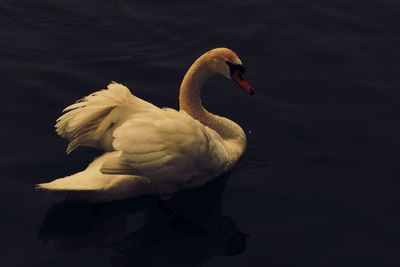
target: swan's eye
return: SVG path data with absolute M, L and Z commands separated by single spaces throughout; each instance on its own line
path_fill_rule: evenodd
M 238 71 L 239 73 L 244 74 L 245 72 L 245 67 L 243 65 L 239 64 L 235 64 L 228 61 L 226 61 L 226 64 L 229 66 L 230 70 L 230 74 L 232 75 L 236 72 Z

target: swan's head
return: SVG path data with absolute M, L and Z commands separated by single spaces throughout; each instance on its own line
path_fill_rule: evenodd
M 211 50 L 204 55 L 208 57 L 209 67 L 211 70 L 224 76 L 229 79 L 234 81 L 243 89 L 249 94 L 252 95 L 254 94 L 254 89 L 244 77 L 245 69 L 241 61 L 235 52 L 230 49 L 226 48 L 217 48 Z

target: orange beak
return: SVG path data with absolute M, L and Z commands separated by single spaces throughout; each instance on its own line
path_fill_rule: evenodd
M 242 73 L 239 71 L 235 71 L 231 76 L 232 80 L 233 80 L 243 89 L 250 95 L 254 95 L 254 90 L 253 88 L 248 81 L 244 78 Z

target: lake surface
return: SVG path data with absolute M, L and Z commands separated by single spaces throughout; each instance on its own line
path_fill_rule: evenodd
M 2 140 L 0 201 L 1 266 L 97 266 L 219 266 L 341 266 L 400 266 L 400 171 L 399 167 L 400 135 L 400 2 L 395 0 L 338 0 L 224 1 L 220 0 L 191 2 L 185 1 L 40 0 L 35 1 L 1 0 L 0 5 L 0 56 Z M 247 68 L 246 76 L 256 90 L 255 97 L 249 97 L 230 81 L 214 76 L 204 87 L 203 102 L 210 111 L 231 118 L 242 126 L 248 137 L 248 151 L 231 173 L 199 188 L 178 194 L 165 206 L 152 196 L 98 205 L 90 205 L 34 190 L 34 184 L 44 182 L 82 170 L 100 152 L 81 148 L 68 157 L 64 153 L 67 143 L 55 134 L 53 125 L 63 108 L 84 96 L 105 87 L 112 80 L 126 85 L 138 96 L 157 105 L 176 108 L 180 82 L 189 65 L 205 51 L 223 45 L 237 52 Z

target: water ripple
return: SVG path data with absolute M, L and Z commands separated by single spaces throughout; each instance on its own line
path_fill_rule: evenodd
M 252 171 L 267 170 L 273 167 L 275 163 L 278 158 L 278 154 L 276 150 L 272 148 L 268 147 L 268 144 L 255 140 L 253 140 L 248 142 L 247 149 L 244 155 L 239 161 L 237 165 L 239 170 L 249 172 L 247 171 Z

